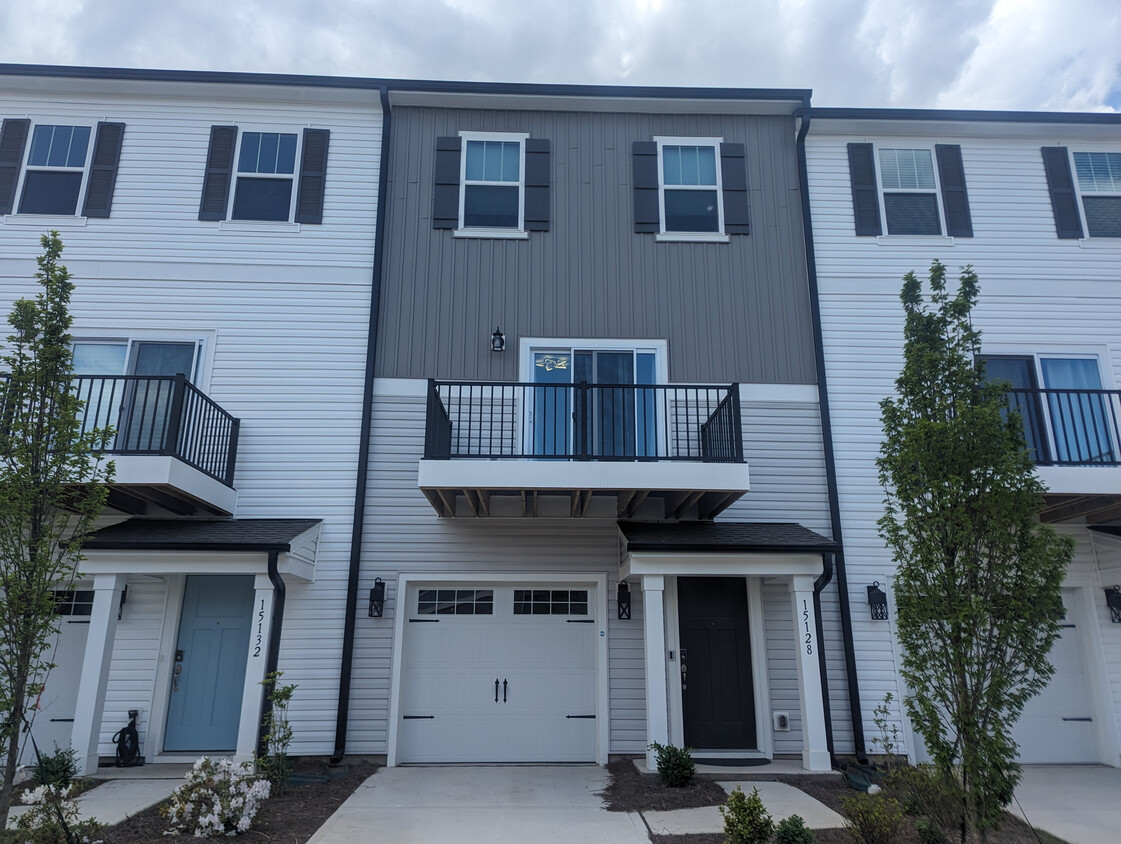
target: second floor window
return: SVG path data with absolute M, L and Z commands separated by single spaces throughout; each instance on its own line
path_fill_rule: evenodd
M 298 136 L 294 133 L 242 132 L 237 170 L 237 178 L 231 218 L 235 220 L 288 221 L 291 215 L 296 154 Z
M 468 136 L 464 141 L 461 229 L 490 228 L 522 230 L 522 139 L 502 140 L 497 137 L 472 139 Z
M 717 159 L 717 143 L 680 144 L 664 142 L 660 144 L 661 160 L 662 218 L 664 232 L 697 233 L 723 233 L 723 211 L 720 199 L 720 177 Z
M 1109 152 L 1077 152 L 1073 153 L 1076 178 L 1081 195 L 1088 236 L 1121 238 L 1121 153 Z
M 33 130 L 18 213 L 30 214 L 75 215 L 85 173 L 91 130 L 89 126 L 37 125 Z
M 887 233 L 891 235 L 938 235 L 942 234 L 933 161 L 930 149 L 879 149 L 879 159 Z

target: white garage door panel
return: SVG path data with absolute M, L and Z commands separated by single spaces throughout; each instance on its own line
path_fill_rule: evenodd
M 1019 762 L 1027 764 L 1060 764 L 1095 763 L 1099 761 L 1096 727 L 1092 720 L 1092 709 L 1084 661 L 1071 594 L 1064 593 L 1064 603 L 1067 609 L 1067 618 L 1049 657 L 1057 671 L 1046 688 L 1028 703 L 1013 732 L 1013 737 L 1020 746 Z
M 597 629 L 589 614 L 514 615 L 513 596 L 516 587 L 459 585 L 457 589 L 494 589 L 493 614 L 424 616 L 418 612 L 418 589 L 410 589 L 405 635 L 398 746 L 400 762 L 571 762 L 596 760 L 596 691 L 595 650 Z

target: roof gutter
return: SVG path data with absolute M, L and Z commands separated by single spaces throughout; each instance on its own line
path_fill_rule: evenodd
M 832 536 L 835 543 L 834 562 L 839 598 L 843 648 L 851 719 L 856 756 L 862 764 L 867 758 L 854 649 L 839 501 L 838 485 L 830 415 L 820 307 L 809 193 L 805 139 L 810 127 L 810 116 L 807 110 L 798 115 L 801 120 L 796 143 L 803 224 L 812 321 L 818 377 L 817 382 Z M 817 612 L 819 642 L 823 642 L 821 635 L 820 592 L 829 582 L 826 578 L 832 567 L 828 566 L 815 587 L 815 608 Z M 823 681 L 828 740 L 831 751 L 833 742 L 827 687 Z M 819 651 L 819 659 L 824 661 L 824 646 Z
M 358 587 L 361 571 L 361 556 L 368 477 L 377 332 L 383 259 L 391 113 L 388 86 L 380 87 L 382 114 L 382 131 L 380 152 L 376 225 L 366 363 L 351 540 L 344 620 L 344 628 L 334 748 L 331 762 L 337 763 L 345 756 L 349 713 L 357 608 Z

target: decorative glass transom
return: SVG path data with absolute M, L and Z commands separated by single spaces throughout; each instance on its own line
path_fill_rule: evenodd
M 568 590 L 514 589 L 514 615 L 588 615 L 588 590 Z
M 419 591 L 417 613 L 423 615 L 493 615 L 493 589 L 428 589 Z

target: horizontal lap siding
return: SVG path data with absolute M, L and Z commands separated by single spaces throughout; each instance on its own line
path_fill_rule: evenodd
M 669 378 L 679 382 L 814 383 L 815 371 L 792 123 L 787 117 L 460 110 L 402 107 L 394 110 L 385 263 L 377 358 L 378 376 L 515 380 L 518 376 L 517 354 L 493 355 L 488 346 L 489 331 L 500 325 L 512 350 L 520 337 L 669 339 Z M 528 240 L 455 238 L 449 229 L 432 229 L 435 139 L 467 130 L 521 132 L 551 141 L 550 231 L 530 233 Z M 752 228 L 750 236 L 732 236 L 729 243 L 656 243 L 654 236 L 633 231 L 632 143 L 657 135 L 708 136 L 745 144 Z
M 52 218 L 66 245 L 64 259 L 77 283 L 72 305 L 75 336 L 103 338 L 204 338 L 207 356 L 197 382 L 204 392 L 241 421 L 235 482 L 238 518 L 322 518 L 315 583 L 289 582 L 279 667 L 297 688 L 291 707 L 294 754 L 326 754 L 333 748 L 370 298 L 381 124 L 376 106 L 335 106 L 321 102 L 257 103 L 180 98 L 170 101 L 74 97 L 45 111 L 39 102 L 5 97 L 0 114 L 25 113 L 52 123 L 121 120 L 126 128 L 111 218 L 77 225 Z M 305 125 L 331 130 L 323 225 L 233 226 L 197 221 L 199 195 L 211 124 L 231 124 L 298 133 Z M 129 708 L 140 707 L 142 740 L 153 701 L 151 687 L 162 616 L 141 600 L 147 586 L 130 585 L 129 601 L 118 634 L 102 731 L 102 753 Z M 0 308 L 7 310 L 13 298 L 34 294 L 33 271 L 40 229 L 27 218 L 11 217 L 0 223 Z M 147 625 L 138 643 L 129 638 L 143 611 Z
M 1101 142 L 1048 136 L 1013 140 L 883 136 L 809 138 L 808 167 L 830 403 L 863 715 L 868 739 L 872 739 L 872 710 L 888 692 L 900 699 L 899 656 L 894 641 L 894 608 L 888 621 L 872 622 L 867 612 L 866 586 L 878 579 L 891 597 L 892 558 L 877 534 L 876 522 L 883 512 L 883 493 L 874 467 L 881 440 L 879 401 L 891 394 L 902 363 L 902 312 L 898 298 L 904 272 L 913 270 L 923 278 L 933 258 L 940 258 L 954 279 L 960 266 L 971 264 L 979 275 L 981 293 L 972 321 L 982 332 L 982 349 L 1000 353 L 1066 352 L 1099 354 L 1106 388 L 1121 385 L 1121 337 L 1116 328 L 1121 320 L 1121 241 L 1105 240 L 1058 240 L 1039 148 L 1061 142 L 1076 150 L 1107 149 Z M 854 232 L 846 143 L 870 140 L 889 146 L 910 147 L 960 142 L 975 236 L 971 238 L 857 238 Z M 1121 708 L 1121 651 L 1099 595 L 1094 595 L 1116 700 Z M 1096 576 L 1081 549 L 1070 574 Z

